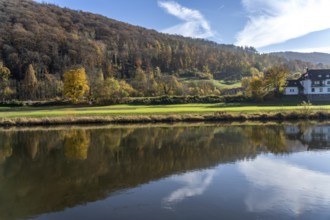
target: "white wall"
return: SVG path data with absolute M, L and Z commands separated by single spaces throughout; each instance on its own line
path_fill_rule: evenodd
M 286 95 L 298 95 L 299 94 L 298 87 L 286 87 L 284 93 Z
M 324 86 L 316 86 L 312 87 L 312 83 L 311 80 L 308 79 L 301 82 L 301 83 L 304 88 L 304 94 L 330 94 L 330 89 L 328 91 L 328 89 L 330 86 L 326 84 L 326 80 L 324 83 L 322 80 L 322 82 Z M 312 92 L 312 88 L 314 88 L 314 92 Z

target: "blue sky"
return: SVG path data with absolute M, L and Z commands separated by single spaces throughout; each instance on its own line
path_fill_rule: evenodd
M 36 0 L 39 2 L 53 3 L 59 6 L 96 13 L 121 21 L 167 33 L 199 38 L 205 38 L 219 43 L 240 45 L 241 46 L 252 46 L 256 48 L 261 52 L 286 51 L 313 52 L 330 52 L 330 13 L 328 12 L 330 8 L 330 0 L 174 0 L 72 0 Z

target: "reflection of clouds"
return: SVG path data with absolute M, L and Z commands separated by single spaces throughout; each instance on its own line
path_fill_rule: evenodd
M 260 212 L 270 210 L 278 209 L 282 212 L 287 212 L 298 215 L 298 214 L 308 210 L 312 210 L 320 206 L 330 206 L 330 175 L 290 164 L 284 161 L 274 160 L 261 157 L 252 162 L 245 162 L 239 163 L 239 169 L 255 187 L 249 193 L 246 200 L 246 204 L 249 211 Z
M 177 203 L 181 202 L 183 200 L 188 197 L 194 197 L 192 196 L 202 195 L 212 181 L 215 174 L 215 170 L 207 170 L 209 171 L 190 172 L 192 173 L 183 174 L 185 175 L 175 177 L 174 180 L 183 183 L 185 186 L 172 192 L 169 196 L 164 198 L 163 201 L 163 207 L 170 208 Z

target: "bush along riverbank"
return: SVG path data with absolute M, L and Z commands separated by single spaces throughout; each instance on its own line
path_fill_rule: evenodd
M 297 120 L 326 120 L 330 119 L 330 112 L 315 112 L 307 114 L 304 112 L 289 111 L 287 112 L 255 113 L 237 113 L 237 114 L 222 112 L 199 114 L 182 114 L 160 115 L 138 115 L 134 116 L 130 115 L 116 116 L 70 116 L 48 117 L 24 117 L 0 118 L 0 126 L 41 126 L 62 125 L 107 124 L 117 124 L 140 123 L 161 123 L 184 122 L 209 122 L 252 121 L 274 121 Z

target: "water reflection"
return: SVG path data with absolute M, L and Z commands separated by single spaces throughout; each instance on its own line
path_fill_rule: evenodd
M 215 170 L 208 170 L 206 171 L 192 172 L 178 176 L 174 177 L 173 180 L 180 183 L 182 183 L 185 185 L 183 187 L 176 190 L 170 194 L 170 195 L 163 199 L 163 207 L 171 209 L 174 206 L 186 198 L 195 196 L 202 195 L 211 183 L 215 174 Z
M 330 206 L 330 191 L 329 187 L 330 183 L 330 174 L 312 170 L 306 168 L 291 164 L 287 162 L 263 157 L 259 157 L 252 162 L 243 162 L 239 163 L 239 168 L 240 170 L 252 184 L 252 186 L 245 201 L 249 211 L 256 212 L 263 212 L 271 210 L 281 210 L 278 212 L 287 212 L 290 214 L 297 216 L 307 211 L 318 209 L 322 206 L 324 208 Z
M 79 160 L 83 160 L 87 159 L 88 150 L 90 139 L 89 141 L 89 136 L 85 130 L 74 130 L 76 131 L 71 131 L 67 134 L 64 137 L 64 149 L 66 158 L 72 159 L 73 160 L 77 159 Z
M 327 148 L 330 144 L 327 134 L 329 125 L 239 125 L 231 126 L 199 124 L 195 125 L 176 125 L 121 127 L 61 127 L 45 129 L 4 129 L 0 131 L 0 219 L 13 219 L 30 217 L 45 213 L 63 210 L 67 208 L 103 199 L 116 192 L 161 179 L 176 174 L 175 181 L 181 186 L 161 197 L 163 207 L 172 208 L 192 197 L 202 196 L 215 178 L 215 172 L 211 169 L 202 174 L 198 171 L 188 174 L 183 174 L 188 171 L 206 169 L 220 164 L 233 163 L 247 159 L 251 161 L 256 158 L 256 166 L 249 164 L 242 163 L 240 169 L 256 187 L 267 188 L 270 183 L 255 177 L 273 172 L 274 179 L 269 181 L 280 189 L 275 193 L 283 194 L 284 197 L 272 195 L 273 199 L 261 202 L 252 193 L 247 201 L 250 210 L 264 210 L 277 204 L 284 198 L 293 204 L 295 200 L 303 200 L 305 197 L 293 196 L 290 201 L 284 194 L 297 193 L 301 191 L 289 191 L 274 180 L 281 179 L 294 179 L 301 175 L 311 179 L 299 179 L 306 184 L 312 184 L 312 178 L 317 180 L 316 185 L 321 187 L 313 188 L 293 182 L 292 184 L 311 192 L 310 196 L 328 201 L 327 193 L 320 195 L 321 189 L 330 183 L 326 174 L 313 173 L 300 167 L 291 167 L 286 164 L 280 163 L 279 171 L 287 170 L 287 174 L 279 174 L 270 166 L 276 166 L 270 161 L 265 159 L 261 160 L 256 157 L 262 153 L 285 154 L 314 149 Z M 315 204 L 311 200 L 305 207 Z M 292 211 L 298 207 L 290 207 Z M 264 168 L 258 170 L 259 166 Z

